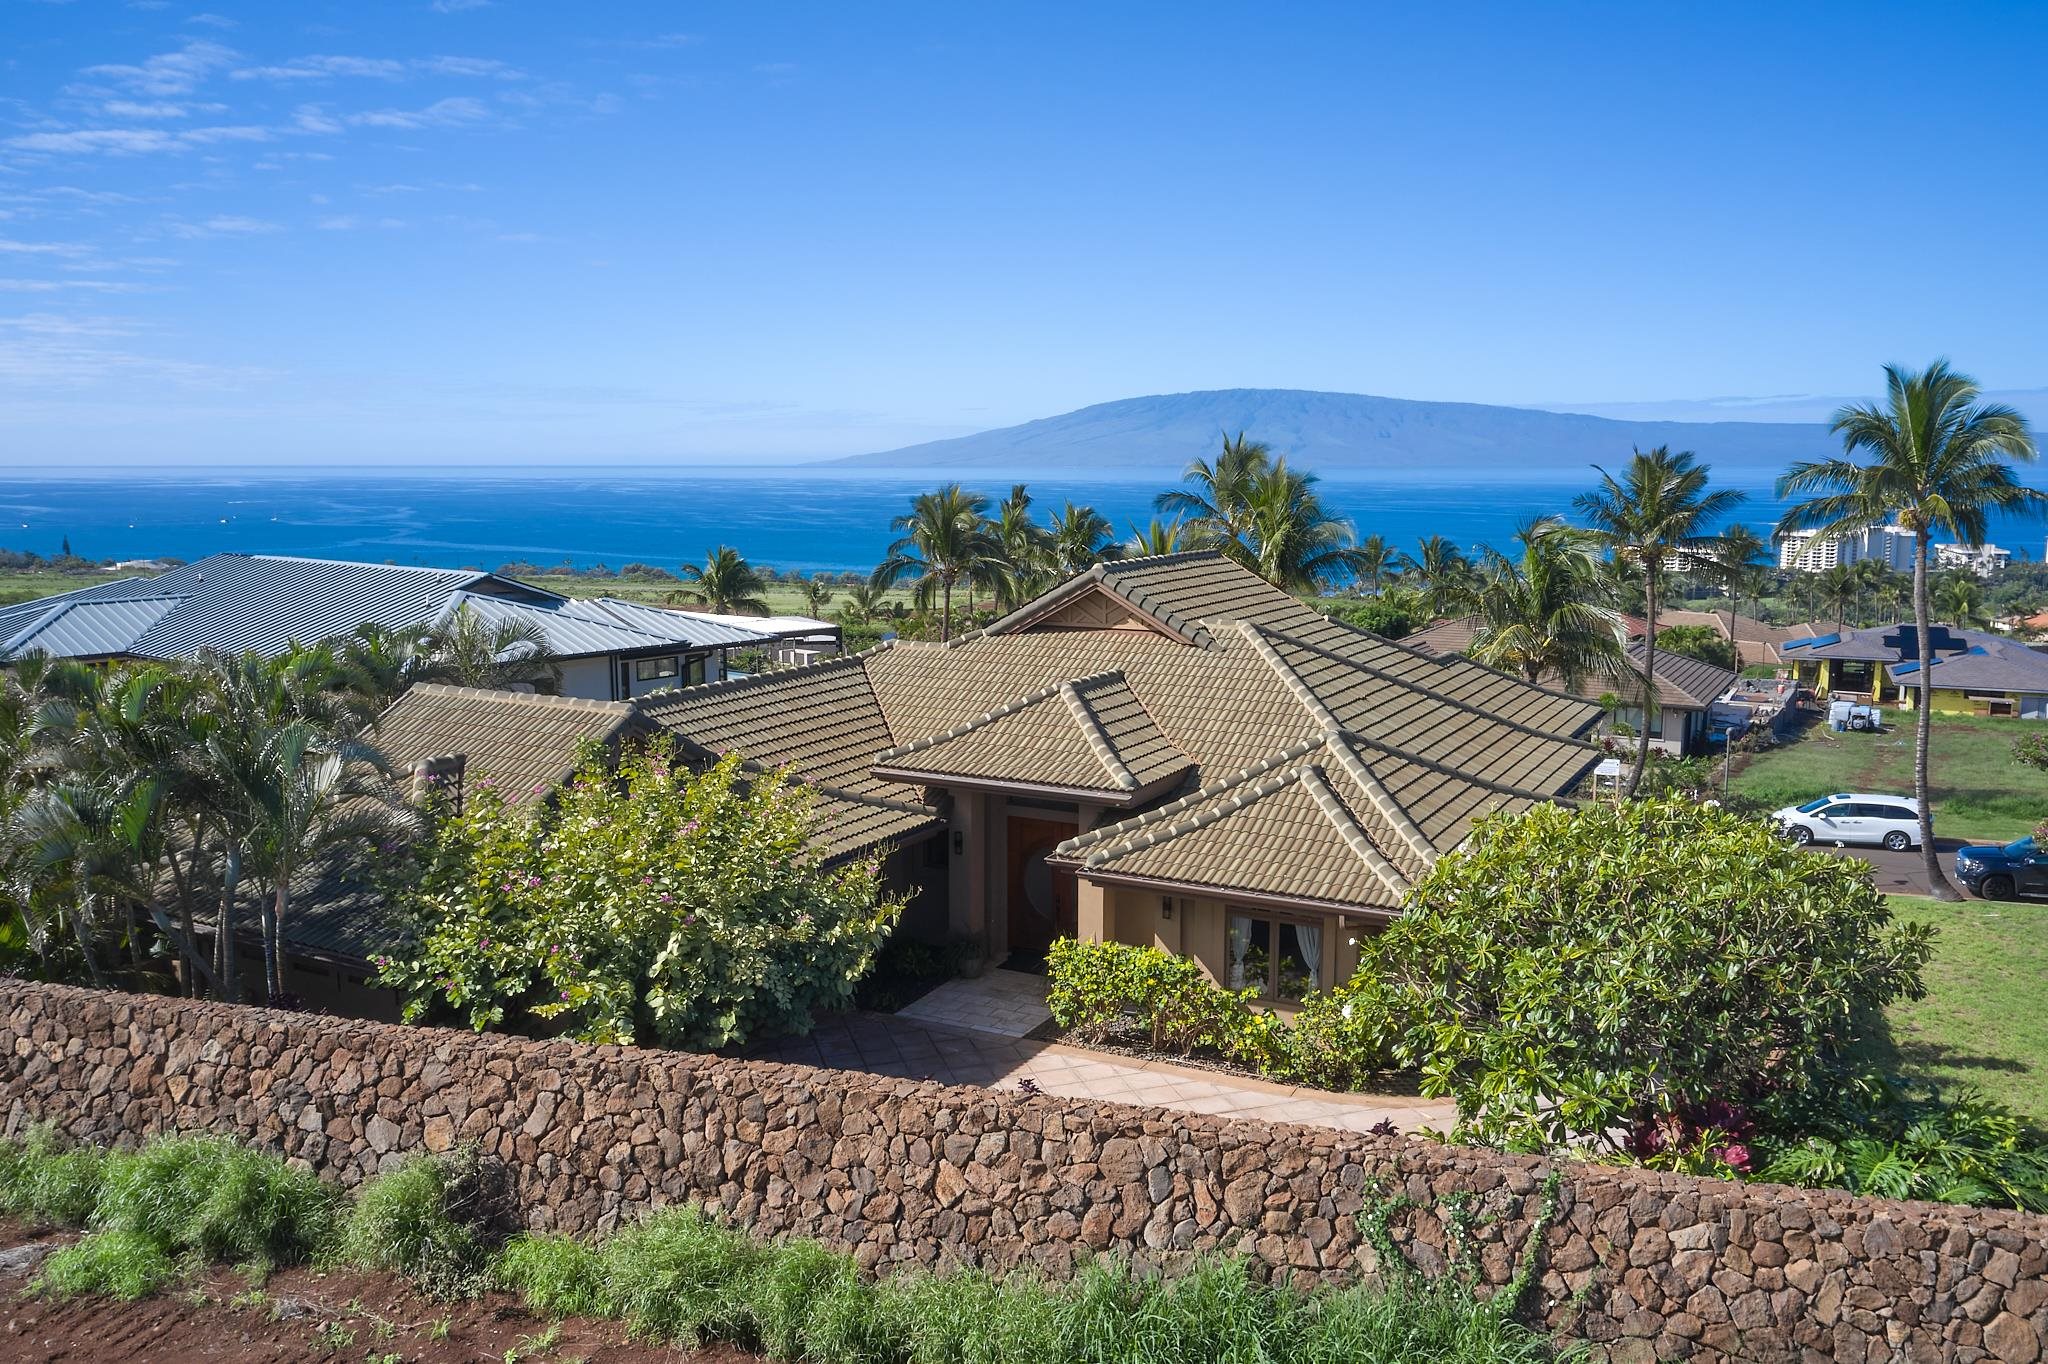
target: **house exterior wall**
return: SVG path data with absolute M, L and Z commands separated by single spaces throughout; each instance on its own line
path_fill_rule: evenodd
M 562 695 L 584 699 L 606 701 L 617 699 L 614 693 L 614 659 L 609 656 L 565 660 L 560 666 L 561 676 L 560 691 Z
M 1192 959 L 1214 983 L 1224 984 L 1228 974 L 1227 920 L 1231 907 L 1225 899 L 1175 895 L 1127 886 L 1101 884 L 1082 879 L 1080 938 L 1154 948 Z M 1348 980 L 1357 968 L 1359 948 L 1353 944 L 1369 931 L 1359 922 L 1331 913 L 1303 908 L 1283 912 L 1289 917 L 1316 921 L 1322 928 L 1319 972 L 1324 988 Z M 1098 905 L 1099 920 L 1091 920 L 1090 904 Z M 1249 907 L 1252 913 L 1272 912 Z M 1165 912 L 1170 899 L 1171 916 Z
M 2048 718 L 2048 696 L 2038 694 L 1973 692 L 1954 688 L 1934 688 L 1930 708 L 1937 714 L 1975 715 L 1980 716 L 1997 714 L 2030 719 Z M 1917 708 L 1919 692 L 1916 687 L 1904 687 L 1902 705 L 1907 709 Z

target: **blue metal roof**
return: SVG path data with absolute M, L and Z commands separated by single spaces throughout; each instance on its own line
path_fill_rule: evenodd
M 58 658 L 100 658 L 132 653 L 132 643 L 161 621 L 165 615 L 188 599 L 177 596 L 152 596 L 106 600 L 66 600 L 49 607 L 24 628 L 0 641 L 0 658 L 38 651 Z
M 467 602 L 493 620 L 515 615 L 533 620 L 547 632 L 553 652 L 570 657 L 662 647 L 703 648 L 762 643 L 766 635 L 693 619 L 690 615 L 610 601 L 577 601 L 507 578 L 474 570 L 429 568 L 274 556 L 220 554 L 144 579 L 118 580 L 0 609 L 0 660 L 35 648 L 59 657 L 190 658 L 203 651 L 273 654 L 350 633 L 367 622 L 395 629 L 426 629 L 442 621 L 458 602 Z

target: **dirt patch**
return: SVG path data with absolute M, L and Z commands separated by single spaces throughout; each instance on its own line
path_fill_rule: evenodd
M 274 1274 L 258 1288 L 230 1270 L 216 1268 L 148 1300 L 130 1304 L 91 1298 L 57 1302 L 25 1295 L 32 1268 L 0 1271 L 0 1360 L 89 1362 L 136 1361 L 167 1364 L 337 1360 L 389 1364 L 465 1364 L 481 1360 L 565 1364 L 580 1360 L 610 1364 L 675 1364 L 679 1350 L 629 1340 L 620 1324 L 571 1318 L 558 1323 L 535 1319 L 507 1294 L 444 1302 L 422 1297 L 404 1281 L 388 1274 L 292 1269 Z M 76 1241 L 76 1233 L 41 1234 L 0 1223 L 0 1249 Z M 687 1357 L 702 1364 L 759 1364 L 757 1356 L 719 1347 Z

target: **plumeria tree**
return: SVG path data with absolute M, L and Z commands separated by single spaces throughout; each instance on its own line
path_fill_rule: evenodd
M 562 1029 L 583 1040 L 711 1048 L 808 1028 L 813 1011 L 845 1006 L 903 906 L 881 888 L 877 857 L 827 866 L 812 844 L 817 821 L 809 791 L 775 774 L 748 773 L 732 756 L 698 776 L 678 765 L 670 748 L 657 744 L 622 755 L 615 773 L 594 752 L 565 790 L 502 791 L 485 777 L 471 783 L 460 813 L 441 819 L 405 903 L 418 932 L 414 949 L 381 963 L 383 981 L 404 993 L 408 1020 L 453 1016 L 475 1028 Z

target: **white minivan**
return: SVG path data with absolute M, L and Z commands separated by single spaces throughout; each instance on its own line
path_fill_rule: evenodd
M 1771 818 L 1794 843 L 1871 844 L 1894 850 L 1914 849 L 1919 843 L 1919 806 L 1914 799 L 1893 795 L 1862 793 L 1838 793 L 1779 810 Z

